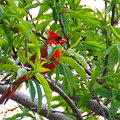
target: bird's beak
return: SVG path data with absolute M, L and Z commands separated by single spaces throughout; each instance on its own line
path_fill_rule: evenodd
M 66 40 L 62 38 L 63 39 L 60 39 L 59 43 L 60 41 L 60 44 L 66 43 L 68 41 Z

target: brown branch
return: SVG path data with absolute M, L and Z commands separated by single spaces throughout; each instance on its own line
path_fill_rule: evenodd
M 38 105 L 38 101 L 35 100 L 33 103 L 31 100 L 31 98 L 27 95 L 19 91 L 16 91 L 14 95 L 13 95 L 11 99 L 24 106 L 25 107 L 29 108 L 31 110 L 37 113 Z M 48 116 L 48 106 L 46 104 L 42 104 L 41 109 L 39 113 L 41 115 L 49 119 L 50 120 L 73 120 L 67 116 L 65 116 L 65 115 L 61 113 L 56 111 L 55 109 L 51 108 Z M 0 84 L 0 94 L 1 94 L 8 88 L 5 86 L 1 86 Z
M 104 64 L 105 68 L 103 72 L 103 76 L 105 76 L 107 72 L 108 59 L 109 55 L 108 53 L 105 57 L 105 63 Z M 103 81 L 106 82 L 106 80 Z
M 60 94 L 60 95 L 67 103 L 76 115 L 77 119 L 79 120 L 83 120 L 83 118 L 80 111 L 72 101 L 67 94 L 63 91 L 62 90 L 61 88 L 56 85 L 56 87 L 51 80 L 47 77 L 44 75 L 43 75 L 48 82 L 51 88 L 51 89 Z
M 37 32 L 34 30 L 31 31 L 40 37 L 45 40 L 47 40 L 47 38 L 45 36 L 41 35 L 41 33 L 39 31 Z
M 11 99 L 24 106 L 36 112 L 37 112 L 38 104 L 36 100 L 33 102 L 32 102 L 30 97 L 27 95 L 19 91 L 16 91 L 14 95 L 13 95 Z M 54 120 L 72 120 L 72 119 L 59 112 L 54 110 L 54 109 L 51 108 L 49 115 L 47 117 L 47 113 L 48 109 L 46 105 L 44 104 L 42 104 L 41 108 L 41 112 L 40 110 L 39 114 L 49 119 Z M 100 115 L 107 118 L 109 117 L 108 113 L 108 109 L 105 105 L 101 104 L 101 105 L 95 100 L 93 100 L 91 99 L 88 104 L 88 109 L 89 109 L 94 112 L 98 115 Z M 0 85 L 0 94 L 1 94 L 8 88 L 5 86 Z M 51 87 L 53 87 L 52 89 L 56 90 L 54 89 L 56 89 L 54 85 L 52 83 L 52 86 L 50 81 L 50 83 Z M 114 117 L 116 118 L 120 117 L 118 116 Z
M 8 112 L 10 115 L 10 111 L 12 113 L 13 112 L 19 108 L 19 106 L 15 106 L 14 108 L 10 109 L 6 109 L 6 111 L 1 111 L 0 114 L 4 114 L 3 119 L 2 117 L 1 119 L 3 120 L 4 118 L 4 117 L 8 117 L 7 114 Z M 3 109 L 3 107 L 0 108 L 1 109 Z
M 73 95 L 76 107 L 78 107 L 77 101 L 78 102 L 75 90 L 75 88 L 73 88 L 73 92 L 74 96 Z
M 114 25 L 114 21 L 115 11 L 115 4 L 113 4 L 112 12 L 111 23 L 112 27 Z
M 12 48 L 14 54 L 13 57 L 15 61 L 17 58 L 17 50 L 16 52 L 14 46 L 13 45 Z
M 90 100 L 88 104 L 88 108 L 94 112 L 98 115 L 100 115 L 104 117 L 104 118 L 108 118 L 109 116 L 109 112 L 107 111 L 109 111 L 107 107 L 105 105 L 101 104 L 100 104 L 95 100 Z
M 30 16 L 31 20 L 33 19 L 32 16 L 28 10 L 28 15 Z M 24 0 L 26 6 L 27 6 L 27 2 L 28 1 Z M 35 28 L 36 26 L 34 22 L 32 22 L 34 26 Z M 26 18 L 28 22 L 28 17 L 26 17 Z
M 98 102 L 101 106 L 100 101 L 94 88 L 90 80 L 88 78 L 88 82 L 89 82 L 94 93 L 94 96 L 97 102 Z
M 55 86 L 53 83 L 55 82 L 53 79 L 49 79 L 48 77 L 44 75 L 45 79 L 47 79 L 48 82 L 52 90 L 55 91 L 60 94 L 60 95 L 68 104 L 74 112 L 74 114 L 72 115 L 78 116 L 82 115 L 80 113 L 80 111 L 72 101 L 69 97 L 70 96 L 68 96 L 62 91 L 60 87 L 61 86 L 60 82 L 59 84 Z M 101 103 L 99 105 L 98 101 L 94 100 L 90 100 L 88 104 L 88 108 L 94 112 L 99 115 L 101 115 L 105 118 L 108 118 L 108 108 L 104 105 Z M 35 104 L 28 101 L 31 101 L 29 100 L 22 100 L 26 98 L 26 94 L 25 96 L 24 94 L 19 92 L 18 90 L 13 96 L 12 99 L 26 107 L 27 107 L 34 111 L 37 111 L 37 106 L 36 108 L 32 107 L 32 108 L 28 105 L 30 104 Z M 0 92 L 1 94 L 5 91 L 6 87 L 5 89 L 3 85 L 0 85 Z M 40 114 L 46 117 L 47 112 L 44 109 L 44 112 L 41 110 L 43 113 L 40 112 Z M 23 103 L 23 101 L 26 101 L 26 103 Z M 21 100 L 16 100 L 16 99 L 20 99 Z M 52 114 L 54 113 L 49 112 Z M 58 119 L 56 120 L 59 120 L 59 116 Z M 56 111 L 53 112 L 56 113 Z M 13 97 L 16 96 L 15 98 Z M 44 115 L 42 114 L 45 113 Z M 78 118 L 80 119 L 79 116 Z M 17 93 L 17 97 L 16 95 Z M 41 109 L 43 109 L 42 107 Z M 117 117 L 119 117 L 118 115 Z M 54 120 L 53 118 L 52 120 Z M 62 120 L 61 118 L 60 120 Z M 49 119 L 49 116 L 48 117 Z
M 106 75 L 108 71 L 107 67 L 108 63 L 109 54 L 108 53 L 105 57 L 105 63 L 104 64 L 105 68 L 103 72 L 103 76 L 105 76 Z M 111 24 L 113 27 L 114 23 L 115 11 L 115 3 L 113 3 L 112 13 L 111 20 Z M 105 78 L 104 80 L 100 81 L 102 82 L 102 84 L 106 82 Z M 110 34 L 110 38 L 112 38 L 112 31 Z M 105 3 L 105 9 L 107 7 L 107 3 Z M 108 43 L 108 46 L 110 46 L 110 43 Z M 116 2 L 116 1 L 117 0 L 113 1 Z
M 39 36 L 40 37 L 45 40 L 47 40 L 47 39 L 44 35 L 43 37 L 39 31 L 36 32 L 36 31 L 32 29 L 32 32 Z M 15 28 L 8 28 L 15 33 L 19 34 L 19 30 L 18 29 L 14 27 Z

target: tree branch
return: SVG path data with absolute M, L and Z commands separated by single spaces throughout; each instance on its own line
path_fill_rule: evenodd
M 98 115 L 100 115 L 104 117 L 104 118 L 108 118 L 109 117 L 108 108 L 104 105 L 102 103 L 100 104 L 95 100 L 93 100 L 91 99 L 88 104 L 88 108 L 94 112 Z
M 35 112 L 37 112 L 38 106 L 38 102 L 36 100 L 33 102 L 32 102 L 30 97 L 27 95 L 19 91 L 16 91 L 12 97 L 11 99 L 24 106 Z M 42 103 L 41 109 L 39 113 L 41 115 L 49 119 L 50 120 L 73 120 L 67 116 L 66 116 L 62 113 L 59 112 L 52 108 L 51 107 L 49 115 L 47 115 L 48 111 L 48 109 L 47 105 L 43 104 Z M 8 88 L 5 86 L 0 85 L 0 94 L 1 94 Z
M 107 74 L 108 70 L 107 66 L 108 64 L 108 59 L 109 55 L 108 53 L 105 57 L 105 63 L 104 64 L 105 68 L 103 72 L 103 76 L 105 76 Z M 111 22 L 112 27 L 114 24 L 115 10 L 115 3 L 113 3 L 112 13 Z M 107 81 L 105 79 L 100 82 L 106 83 L 105 82 Z M 110 34 L 110 38 L 112 39 L 112 31 Z M 110 42 L 108 40 L 108 48 L 110 46 Z M 105 9 L 107 7 L 107 3 L 105 3 Z M 117 0 L 113 1 L 116 2 L 116 1 Z
M 51 88 L 51 89 L 60 94 L 60 95 L 68 104 L 76 115 L 79 120 L 83 120 L 83 118 L 80 111 L 72 101 L 67 94 L 65 94 L 64 90 L 63 92 L 61 88 L 56 85 L 56 87 L 51 80 L 47 77 L 44 75 L 43 75 L 48 82 Z

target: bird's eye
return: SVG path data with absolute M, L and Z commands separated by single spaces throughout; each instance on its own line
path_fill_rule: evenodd
M 55 37 L 56 40 L 59 44 L 62 37 Z

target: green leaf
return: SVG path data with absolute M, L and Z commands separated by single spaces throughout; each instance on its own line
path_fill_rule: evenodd
M 65 79 L 63 81 L 62 87 L 65 92 L 67 92 L 67 93 L 72 95 L 73 91 L 74 83 L 74 77 L 72 73 L 68 67 L 67 65 L 62 62 L 60 62 L 59 65 L 61 68 L 63 72 Z
M 6 70 L 4 71 L 10 70 L 14 70 L 16 71 L 20 68 L 18 66 L 9 64 L 4 64 L 0 63 L 0 71 Z
M 4 16 L 4 11 L 1 4 L 0 5 L 0 21 Z
M 40 86 L 38 82 L 35 81 L 36 89 L 37 87 L 38 100 L 38 107 L 37 112 L 39 113 L 41 108 L 42 102 L 42 91 Z
M 31 32 L 31 37 L 30 38 L 32 42 L 33 42 L 36 47 L 37 52 L 38 54 L 37 53 L 39 59 L 41 56 L 40 51 L 40 47 L 39 42 L 35 35 L 32 33 Z
M 23 113 L 18 113 L 11 117 L 7 118 L 4 119 L 7 120 L 20 120 L 24 117 L 26 116 L 27 117 L 33 118 L 31 119 L 33 120 L 34 116 L 33 117 L 32 113 L 29 113 L 29 109 L 24 107 L 23 110 L 22 108 Z M 20 106 L 19 105 L 19 107 L 20 107 Z
M 36 19 L 37 19 L 41 16 L 42 16 L 44 12 L 45 12 L 49 9 L 49 5 L 45 3 L 46 4 L 41 5 L 40 10 Z
M 75 9 L 75 2 L 74 1 L 76 0 L 68 0 L 68 2 L 70 6 L 74 11 Z
M 80 37 L 75 44 L 74 44 L 68 49 L 71 49 L 78 45 L 81 39 L 81 37 Z
M 76 70 L 82 78 L 82 79 L 86 81 L 86 77 L 87 79 L 86 74 L 84 68 L 77 63 L 76 64 L 76 60 L 75 62 L 72 58 L 68 57 L 61 57 L 61 60 L 67 64 L 68 64 Z
M 32 81 L 29 81 L 29 90 L 31 97 L 32 101 L 34 101 L 36 93 L 35 90 L 35 88 Z
M 97 12 L 96 12 L 99 18 L 103 19 L 103 17 L 102 12 L 98 9 L 96 7 Z
M 38 73 L 42 73 L 50 71 L 48 68 L 42 67 L 41 67 L 43 64 L 43 61 L 40 65 L 40 63 L 36 64 L 35 62 L 35 67 L 34 72 Z M 46 62 L 45 60 L 44 65 Z M 41 64 L 42 64 L 42 65 L 41 65 Z
M 0 46 L 4 47 L 5 46 L 9 43 L 5 40 L 1 39 L 0 40 Z
M 23 69 L 24 68 L 19 68 L 17 72 L 16 80 L 17 78 L 18 80 L 21 76 L 26 75 L 27 75 L 27 70 Z
M 16 13 L 18 10 L 18 8 L 14 0 L 6 0 L 9 6 L 12 6 L 12 8 Z
M 113 6 L 111 5 L 109 5 L 105 10 L 107 14 L 112 10 Z
M 57 45 L 57 46 L 53 44 L 52 45 L 48 45 L 48 50 L 47 48 L 48 55 L 47 59 L 48 61 L 51 57 L 53 55 L 60 45 Z
M 120 62 L 120 43 L 118 43 L 117 46 L 118 52 L 118 56 Z
M 28 5 L 24 8 L 27 13 L 30 9 L 35 8 L 39 6 L 41 6 L 41 7 L 45 5 L 44 3 L 36 3 L 34 4 L 30 4 Z M 48 6 L 47 4 L 46 6 Z
M 103 97 L 110 98 L 112 96 L 112 92 L 111 91 L 104 88 L 98 88 L 97 87 L 96 92 Z
M 52 14 L 53 12 L 53 18 L 56 24 L 57 24 L 58 17 L 57 12 L 54 6 L 53 10 Z
M 61 10 L 61 7 L 59 3 L 55 3 L 55 9 L 57 13 L 58 16 Z
M 3 24 L 3 29 L 7 37 L 8 42 L 10 49 L 12 47 L 13 43 L 12 34 L 9 28 L 8 28 L 6 24 Z
M 23 57 L 21 58 L 32 66 L 32 68 L 35 68 L 35 66 L 31 60 L 25 57 Z
M 30 23 L 26 21 L 26 22 L 23 23 L 25 24 L 15 24 L 15 27 L 19 30 L 20 30 L 21 33 L 26 37 L 30 38 L 31 36 L 32 31 L 32 27 Z
M 52 97 L 51 90 L 49 85 L 45 78 L 41 75 L 39 74 L 34 75 L 36 76 L 36 77 L 43 87 L 45 92 L 45 95 L 47 99 L 48 109 L 48 113 L 49 113 L 51 105 L 50 103 L 52 99 Z
M 81 0 L 75 0 L 75 8 L 77 9 L 79 7 Z
M 50 27 L 50 30 L 55 31 L 56 31 L 57 27 L 57 23 L 53 23 Z
M 65 4 L 65 0 L 60 0 L 63 6 Z
M 41 30 L 41 36 L 43 36 L 43 34 L 45 30 L 45 29 L 48 25 L 49 23 L 45 25 Z
M 25 24 L 26 23 L 23 19 L 19 14 L 13 14 L 5 13 L 4 18 L 8 19 L 12 17 L 14 17 L 19 21 L 23 23 L 21 24 Z
M 113 88 L 112 91 L 112 100 L 113 100 L 117 97 L 118 93 L 118 91 L 117 90 Z
M 112 115 L 112 116 L 117 114 L 117 112 L 120 107 L 120 102 L 119 101 L 114 103 L 113 103 L 110 108 L 109 111 L 110 115 Z
M 91 50 L 100 49 L 105 50 L 106 48 L 106 46 L 102 44 L 99 43 L 101 42 L 93 41 L 87 41 L 83 43 L 85 43 L 84 47 L 85 46 L 88 50 L 90 47 Z
M 100 72 L 100 68 L 98 67 L 97 67 L 92 71 L 91 78 L 92 78 L 91 82 L 94 86 L 95 81 L 96 82 L 98 75 L 99 77 Z
M 68 31 L 68 21 L 66 17 L 62 12 L 60 15 L 61 23 L 63 24 L 66 34 Z
M 28 37 L 30 38 L 31 37 L 32 29 L 32 25 L 27 21 L 26 20 L 26 25 L 28 33 Z
M 41 23 L 37 25 L 36 30 L 37 31 L 41 30 L 45 27 L 50 23 L 52 19 L 51 18 L 49 19 L 45 20 L 47 21 L 42 21 Z
M 117 64 L 119 56 L 118 58 L 118 50 L 116 46 L 111 50 L 111 51 L 108 58 L 108 64 L 112 67 L 114 67 L 115 64 Z
M 80 97 L 81 103 L 80 101 L 80 106 L 83 107 L 83 106 L 86 107 L 88 106 L 89 101 L 91 97 L 90 93 L 86 93 Z M 87 98 L 87 99 L 86 100 L 86 98 Z
M 120 39 L 120 36 L 116 31 L 113 26 L 110 25 L 110 27 L 112 31 L 112 32 L 116 38 Z
M 59 73 L 60 75 L 59 69 L 60 68 L 56 67 L 56 76 L 55 85 L 57 85 L 59 78 Z
M 23 118 L 23 116 L 27 116 L 26 115 L 29 111 L 29 109 L 25 107 L 24 107 L 22 111 L 24 112 L 22 113 L 21 118 Z
M 15 26 L 24 36 L 28 36 L 28 32 L 26 28 L 23 24 L 15 24 Z
M 69 54 L 75 57 L 83 66 L 87 66 L 88 65 L 84 57 L 81 55 L 75 52 L 75 49 L 68 49 L 68 54 Z M 66 52 L 67 52 L 67 51 L 66 50 Z

